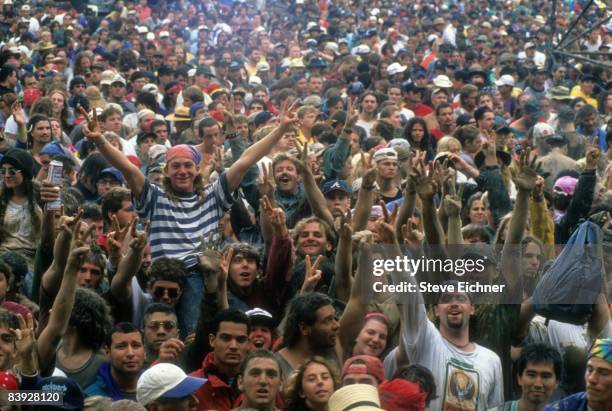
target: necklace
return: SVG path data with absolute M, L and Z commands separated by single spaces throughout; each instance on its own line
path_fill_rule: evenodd
M 462 345 L 457 344 L 452 341 L 444 336 L 443 335 L 444 339 L 457 348 L 462 349 L 462 350 L 470 345 L 471 343 L 469 340 L 466 344 Z

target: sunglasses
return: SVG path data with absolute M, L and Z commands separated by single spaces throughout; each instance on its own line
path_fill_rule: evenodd
M 179 294 L 179 289 L 177 288 L 155 287 L 153 291 L 154 296 L 159 299 L 163 298 L 167 291 L 167 293 L 169 298 L 172 299 L 177 298 Z
M 166 321 L 151 321 L 147 326 L 151 331 L 155 331 L 159 330 L 160 327 L 163 327 L 165 331 L 170 331 L 176 328 L 177 324 L 173 321 L 168 320 Z
M 22 172 L 21 170 L 13 169 L 15 168 L 12 168 L 8 169 L 0 169 L 0 176 L 8 175 L 9 176 L 14 176 L 18 174 L 21 174 Z

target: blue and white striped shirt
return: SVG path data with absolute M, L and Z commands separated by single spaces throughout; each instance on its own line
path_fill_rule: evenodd
M 172 202 L 163 190 L 146 180 L 143 193 L 139 199 L 133 197 L 133 201 L 140 218 L 150 221 L 150 240 L 152 260 L 162 257 L 176 258 L 183 261 L 188 269 L 197 266 L 197 257 L 202 237 L 214 239 L 219 237 L 219 222 L 238 197 L 237 192 L 230 194 L 226 174 L 222 173 L 218 180 L 204 188 L 205 196 L 204 204 L 200 204 L 198 196 L 194 193 L 177 194 L 178 202 Z

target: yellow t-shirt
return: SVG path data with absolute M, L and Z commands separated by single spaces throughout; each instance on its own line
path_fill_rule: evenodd
M 593 106 L 593 107 L 597 108 L 598 104 L 596 99 L 587 95 L 581 90 L 580 85 L 575 85 L 572 89 L 570 93 L 570 96 L 575 97 L 581 97 L 585 99 L 589 105 Z

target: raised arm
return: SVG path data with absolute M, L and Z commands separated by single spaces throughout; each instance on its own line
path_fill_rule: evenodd
M 443 207 L 445 210 L 448 217 L 447 240 L 447 245 L 458 245 L 463 244 L 464 240 L 462 234 L 461 218 L 460 214 L 462 206 L 462 196 L 465 185 L 461 185 L 458 193 L 455 192 L 454 181 L 451 187 L 449 185 L 450 191 L 443 199 Z
M 250 167 L 254 165 L 269 152 L 286 132 L 291 130 L 298 122 L 298 118 L 294 111 L 295 103 L 293 106 L 282 110 L 280 118 L 280 125 L 263 138 L 245 150 L 242 154 L 232 165 L 226 172 L 229 191 L 232 192 L 238 188 L 242 180 L 245 176 Z
M 93 142 L 100 152 L 110 164 L 119 170 L 125 178 L 128 186 L 136 198 L 140 198 L 144 190 L 145 178 L 139 168 L 130 162 L 122 152 L 110 144 L 103 135 L 98 120 L 96 110 L 93 110 L 93 118 L 90 118 L 87 112 L 81 107 L 81 112 L 87 120 L 87 125 L 82 128 L 84 134 L 89 141 Z
M 306 142 L 303 147 L 299 159 L 294 161 L 295 164 L 302 176 L 306 198 L 312 210 L 314 215 L 325 221 L 330 227 L 334 226 L 333 217 L 327 206 L 326 200 L 323 194 L 317 185 L 313 175 L 308 164 L 308 143 Z
M 115 275 L 112 279 L 110 287 L 110 291 L 117 302 L 124 304 L 131 304 L 132 290 L 132 279 L 137 272 L 141 264 L 144 251 L 148 241 L 146 224 L 142 231 L 137 231 L 136 228 L 137 219 L 135 218 L 124 230 L 130 230 L 132 239 L 129 244 L 129 248 L 125 256 L 121 258 Z M 109 240 L 116 242 L 117 230 L 109 236 Z M 115 244 L 114 247 L 120 246 L 120 244 Z
M 368 221 L 375 197 L 376 168 L 372 167 L 368 164 L 365 166 L 368 167 L 362 178 L 362 183 L 358 193 L 357 201 L 355 205 L 355 210 L 353 218 L 353 232 L 358 232 L 364 230 L 367 226 Z
M 341 219 L 338 219 L 339 225 L 336 229 L 339 235 L 339 239 L 337 249 L 335 261 L 335 276 L 336 298 L 344 302 L 348 302 L 351 292 L 352 264 L 352 219 L 350 209 L 346 213 Z
M 96 226 L 92 225 L 84 232 L 80 232 L 81 222 L 75 226 L 72 235 L 73 239 L 70 252 L 59 291 L 54 301 L 47 325 L 41 333 L 39 337 L 38 351 L 41 364 L 41 369 L 47 369 L 51 364 L 60 341 L 66 332 L 74 303 L 77 284 L 77 276 L 80 268 L 84 262 L 90 248 L 88 240 Z
M 22 107 L 20 102 L 16 101 L 11 108 L 12 112 L 13 118 L 18 127 L 17 132 L 17 141 L 23 145 L 27 145 L 28 140 L 27 139 L 26 118 L 25 113 Z
M 398 216 L 395 222 L 395 229 L 396 237 L 399 243 L 402 243 L 402 237 L 401 230 L 402 226 L 408 223 L 409 218 L 413 215 L 416 204 L 416 200 L 417 196 L 416 191 L 416 186 L 413 178 L 411 178 L 411 174 L 412 164 L 406 170 L 407 179 L 403 194 L 403 201 L 399 209 Z M 412 158 L 407 163 L 412 163 L 416 159 Z M 418 159 L 420 154 L 415 157 Z
M 501 272 L 506 284 L 509 295 L 520 298 L 522 291 L 521 278 L 519 273 L 517 273 L 518 262 L 521 258 L 519 245 L 523 237 L 527 223 L 528 213 L 528 203 L 532 192 L 535 187 L 538 176 L 539 164 L 536 166 L 537 155 L 532 155 L 531 150 L 528 148 L 521 153 L 518 165 L 518 170 L 513 179 L 516 187 L 518 191 L 513 214 L 510 221 L 507 235 L 502 252 L 501 265 L 502 269 Z

